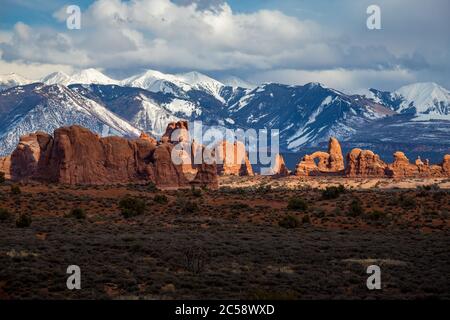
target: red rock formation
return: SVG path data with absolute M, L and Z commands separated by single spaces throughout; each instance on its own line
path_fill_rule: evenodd
M 0 158 L 0 172 L 4 173 L 6 179 L 11 179 L 10 169 L 11 167 L 11 157 L 9 156 L 5 157 Z
M 344 162 L 341 148 L 339 143 L 336 138 L 330 138 L 328 148 L 328 152 L 318 151 L 310 155 L 305 155 L 300 163 L 296 166 L 296 176 L 306 176 L 329 175 L 336 175 L 342 173 L 344 169 Z
M 380 159 L 380 157 L 369 150 L 353 149 L 347 156 L 347 165 L 345 171 L 345 175 L 349 177 L 383 177 L 385 174 L 385 170 L 387 165 Z
M 217 156 L 218 161 L 217 170 L 218 174 L 224 176 L 228 175 L 245 176 L 252 176 L 254 175 L 252 167 L 249 160 L 243 143 L 237 141 L 233 144 L 227 141 L 223 141 L 216 149 L 218 153 Z
M 164 134 L 162 138 L 162 142 L 170 142 L 175 143 L 183 141 L 189 141 L 188 122 L 189 121 L 180 121 L 176 122 L 173 122 L 169 123 Z
M 284 176 L 288 176 L 290 175 L 290 171 L 288 169 L 285 164 L 284 158 L 279 154 L 277 154 L 275 158 L 275 162 L 270 170 L 269 175 Z
M 412 164 L 403 152 L 398 151 L 394 153 L 394 162 L 391 164 L 389 164 L 386 170 L 386 174 L 390 177 L 397 178 L 401 178 L 419 176 L 419 166 Z M 422 169 L 424 169 L 423 167 L 422 165 Z
M 442 166 L 443 172 L 445 175 L 450 176 L 450 155 L 448 154 L 444 156 L 444 159 L 441 166 Z
M 18 146 L 10 157 L 3 158 L 0 162 L 0 170 L 5 171 L 6 177 L 15 180 L 36 180 L 59 183 L 72 184 L 106 184 L 153 181 L 161 188 L 175 188 L 189 186 L 189 182 L 184 175 L 182 165 L 175 165 L 172 161 L 171 155 L 174 145 L 167 142 L 156 145 L 153 139 L 148 138 L 132 140 L 118 137 L 110 137 L 102 138 L 87 129 L 77 126 L 56 129 L 53 137 L 45 133 L 39 132 L 22 137 Z M 204 176 L 202 180 L 205 185 L 209 182 Z M 209 177 L 210 168 L 204 168 L 208 171 L 205 177 Z M 213 178 L 212 185 L 216 187 L 216 182 Z M 203 174 L 201 167 L 197 173 Z

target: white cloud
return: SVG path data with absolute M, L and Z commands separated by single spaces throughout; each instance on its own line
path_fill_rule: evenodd
M 416 74 L 404 69 L 386 70 L 353 70 L 339 69 L 316 71 L 311 71 L 288 69 L 256 73 L 249 79 L 255 83 L 274 82 L 281 82 L 294 85 L 302 85 L 311 82 L 319 82 L 329 87 L 334 88 L 349 93 L 358 92 L 371 87 L 384 90 L 389 90 L 417 81 Z
M 0 48 L 3 52 L 3 65 L 20 61 L 45 66 L 55 65 L 54 71 L 62 65 L 77 68 L 93 67 L 107 70 L 136 70 L 146 68 L 160 69 L 164 71 L 182 71 L 193 70 L 225 73 L 239 70 L 239 75 L 252 81 L 275 81 L 291 83 L 302 83 L 310 81 L 319 81 L 338 88 L 384 85 L 389 86 L 414 80 L 430 66 L 429 56 L 425 55 L 409 42 L 406 49 L 401 49 L 401 41 L 393 41 L 387 33 L 368 33 L 367 29 L 349 33 L 348 21 L 339 21 L 338 25 L 326 24 L 300 19 L 275 10 L 263 10 L 247 13 L 236 13 L 224 1 L 166 0 L 96 0 L 82 15 L 81 30 L 56 30 L 49 28 L 33 28 L 19 21 L 11 32 L 0 33 Z M 342 2 L 342 10 L 348 14 L 350 20 L 365 19 L 364 3 L 355 4 L 346 0 Z M 448 63 L 448 50 L 442 55 L 434 54 L 432 63 L 440 70 L 445 70 L 440 66 Z M 66 14 L 64 6 L 52 15 L 64 26 Z M 393 13 L 382 11 L 386 28 L 392 27 L 390 18 Z M 401 7 L 382 0 L 382 10 L 390 8 L 399 11 Z M 408 7 L 416 16 L 421 11 Z

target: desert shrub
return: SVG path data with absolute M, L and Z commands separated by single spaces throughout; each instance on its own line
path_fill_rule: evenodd
M 407 196 L 403 194 L 399 197 L 399 203 L 402 208 L 406 209 L 410 209 L 415 207 L 416 206 L 416 202 L 414 198 Z
M 309 224 L 311 223 L 310 216 L 308 215 L 306 215 L 302 217 L 302 223 L 305 224 Z
M 230 209 L 234 211 L 247 210 L 251 209 L 249 205 L 245 203 L 240 202 L 237 202 L 229 204 Z
M 290 210 L 294 210 L 301 211 L 307 210 L 308 206 L 305 200 L 301 199 L 303 198 L 294 197 L 289 200 L 287 208 Z
M 196 247 L 190 247 L 184 251 L 184 266 L 186 270 L 194 274 L 200 274 L 205 268 L 207 264 L 208 256 L 204 250 L 200 248 Z
M 146 208 L 146 205 L 144 201 L 140 199 L 131 197 L 126 197 L 121 199 L 119 203 L 119 207 L 121 210 L 122 215 L 126 218 L 129 218 L 140 215 L 144 213 Z
M 20 215 L 16 221 L 16 227 L 19 228 L 25 228 L 30 226 L 32 222 L 32 219 L 30 215 L 28 214 L 20 214 Z
M 430 184 L 432 185 L 427 185 L 419 186 L 416 188 L 420 190 L 431 191 L 436 191 L 440 190 L 440 186 L 437 184 Z
M 186 201 L 181 208 L 183 213 L 194 213 L 198 211 L 199 211 L 199 207 L 197 203 L 193 201 Z
M 5 181 L 5 173 L 4 172 L 0 172 L 0 184 L 3 184 Z
M 4 208 L 0 208 L 0 222 L 8 220 L 12 217 L 12 215 L 9 211 L 9 210 Z
M 21 194 L 21 190 L 19 186 L 17 185 L 12 185 L 11 188 L 11 194 L 16 195 L 17 195 Z
M 167 196 L 163 195 L 155 195 L 154 199 L 153 197 L 154 202 L 155 202 L 159 204 L 166 204 L 168 203 L 168 199 Z
M 70 215 L 70 216 L 79 220 L 85 219 L 86 218 L 86 214 L 84 210 L 85 209 L 79 208 L 75 208 L 71 210 Z
M 370 220 L 378 221 L 379 220 L 385 219 L 387 215 L 386 212 L 377 210 L 375 210 L 368 214 L 367 218 Z
M 202 190 L 194 187 L 194 185 L 191 190 L 191 192 L 193 196 L 198 198 L 202 196 Z
M 297 217 L 290 215 L 283 217 L 278 223 L 280 227 L 288 229 L 292 229 L 297 228 L 300 226 L 300 223 Z
M 266 194 L 264 193 L 268 193 L 272 190 L 272 186 L 270 185 L 261 185 L 257 187 L 256 192 Z
M 360 201 L 356 199 L 355 199 L 351 202 L 350 207 L 348 213 L 348 215 L 352 217 L 356 217 L 362 215 L 364 212 L 364 210 L 362 206 Z
M 340 186 L 331 186 L 322 191 L 322 198 L 326 200 L 335 199 L 336 199 L 342 194 L 346 191 L 344 186 L 342 185 L 338 185 Z
M 158 189 L 155 183 L 153 182 L 149 182 L 147 185 L 147 190 L 151 192 L 155 192 L 159 190 Z

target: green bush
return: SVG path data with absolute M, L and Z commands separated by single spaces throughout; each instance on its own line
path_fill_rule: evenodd
M 181 208 L 183 213 L 194 213 L 198 211 L 199 211 L 199 207 L 197 203 L 193 201 L 185 201 Z
M 162 204 L 166 204 L 168 203 L 168 199 L 167 196 L 163 195 L 155 195 L 154 199 L 153 200 L 157 203 Z
M 352 217 L 356 217 L 361 215 L 364 213 L 364 209 L 363 209 L 360 201 L 356 199 L 352 201 L 352 202 L 349 209 L 348 215 Z
M 376 221 L 386 218 L 387 214 L 385 212 L 377 210 L 376 210 L 368 214 L 368 219 Z
M 9 220 L 12 216 L 12 215 L 9 211 L 9 210 L 4 208 L 0 208 L 0 221 L 4 221 Z
M 202 190 L 200 189 L 198 189 L 193 186 L 191 190 L 191 192 L 193 196 L 198 198 L 202 196 Z
M 16 221 L 16 227 L 19 228 L 25 228 L 30 226 L 32 222 L 32 219 L 30 215 L 28 214 L 21 214 L 17 220 Z
M 147 185 L 147 190 L 151 192 L 155 192 L 159 190 L 158 189 L 155 183 L 153 182 L 149 182 Z
M 6 179 L 5 178 L 5 173 L 4 172 L 0 172 L 0 184 L 3 184 L 4 183 Z
M 346 192 L 345 188 L 343 185 L 339 185 L 339 186 L 336 187 L 336 186 L 327 187 L 326 189 L 322 191 L 322 198 L 326 200 L 335 199 L 336 199 L 342 194 Z
M 86 214 L 84 210 L 85 209 L 80 208 L 76 208 L 71 211 L 70 216 L 79 220 L 85 219 L 86 218 Z
M 302 217 L 302 223 L 305 224 L 309 224 L 311 223 L 310 216 L 308 215 L 306 215 Z
M 416 202 L 414 198 L 407 196 L 406 196 L 402 194 L 399 199 L 400 206 L 405 209 L 411 209 L 415 207 L 416 206 Z
M 12 185 L 11 188 L 11 194 L 16 195 L 17 195 L 21 194 L 21 190 L 19 186 L 17 185 Z
M 303 211 L 307 210 L 308 206 L 305 200 L 304 200 L 300 198 L 291 198 L 288 203 L 287 209 L 292 210 Z
M 297 217 L 290 215 L 284 217 L 278 222 L 279 226 L 283 228 L 290 229 L 298 228 L 300 225 L 300 223 Z
M 145 212 L 146 207 L 146 203 L 142 200 L 137 198 L 129 197 L 125 197 L 120 200 L 119 205 L 122 214 L 125 218 L 129 218 L 141 215 Z

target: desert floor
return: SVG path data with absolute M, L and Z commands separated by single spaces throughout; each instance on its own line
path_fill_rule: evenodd
M 243 178 L 222 178 L 220 190 L 198 190 L 159 191 L 148 185 L 98 186 L 66 186 L 31 184 L 19 185 L 21 193 L 12 194 L 10 182 L 0 185 L 0 207 L 8 212 L 0 222 L 0 299 L 311 299 L 377 299 L 450 298 L 450 201 L 449 180 L 414 180 L 402 181 L 380 180 L 299 179 L 294 177 L 279 179 L 265 177 Z M 117 203 L 125 196 L 146 203 L 140 215 L 124 218 Z M 381 266 L 382 290 L 369 291 L 366 286 L 366 267 L 372 264 Z M 68 265 L 78 265 L 81 269 L 81 290 L 69 291 L 66 286 Z M 31 226 L 18 228 L 15 222 L 23 213 L 32 217 Z M 321 190 L 327 186 L 342 184 L 347 188 L 335 194 Z M 74 208 L 83 209 L 87 217 L 78 219 L 70 214 Z

